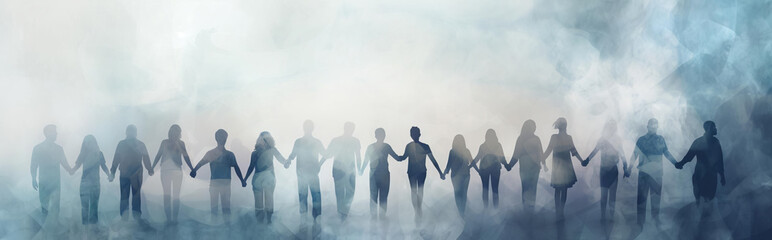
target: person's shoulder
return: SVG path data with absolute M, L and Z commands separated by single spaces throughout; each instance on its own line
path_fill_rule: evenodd
M 430 150 L 430 146 L 428 144 L 421 142 L 418 144 L 423 148 L 427 150 Z

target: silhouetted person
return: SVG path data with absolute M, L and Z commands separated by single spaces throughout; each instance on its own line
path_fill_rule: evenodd
M 623 169 L 627 169 L 626 161 L 623 155 L 624 152 L 621 139 L 617 134 L 617 124 L 615 120 L 611 120 L 606 123 L 601 137 L 598 141 L 595 147 L 586 160 L 582 162 L 582 166 L 586 166 L 599 150 L 601 153 L 600 179 L 601 191 L 601 219 L 605 219 L 608 212 L 613 220 L 614 215 L 617 184 L 619 176 L 618 166 L 621 158 L 623 163 Z M 609 211 L 606 211 L 608 203 Z
M 717 185 L 717 177 L 719 177 L 722 185 L 726 184 L 724 173 L 723 154 L 719 140 L 715 137 L 717 130 L 714 121 L 706 121 L 703 125 L 705 132 L 703 136 L 696 139 L 692 144 L 689 150 L 682 160 L 676 164 L 676 168 L 681 169 L 683 165 L 691 161 L 696 157 L 697 161 L 694 173 L 692 177 L 693 191 L 697 205 L 700 205 L 700 198 L 703 198 L 706 202 L 710 201 L 715 197 Z
M 214 220 L 219 214 L 219 207 L 218 200 L 222 205 L 223 218 L 226 224 L 230 223 L 231 169 L 234 168 L 236 174 L 243 186 L 247 186 L 242 175 L 233 153 L 225 148 L 225 144 L 227 140 L 228 134 L 224 129 L 218 129 L 215 134 L 215 139 L 217 143 L 217 147 L 208 151 L 202 159 L 193 169 L 190 173 L 191 177 L 195 177 L 197 170 L 205 164 L 209 164 L 211 176 L 210 185 L 210 199 L 212 219 Z
M 422 210 L 423 188 L 426 177 L 426 157 L 428 156 L 442 179 L 445 180 L 445 175 L 441 170 L 428 145 L 419 141 L 421 134 L 419 128 L 414 126 L 410 130 L 410 134 L 413 141 L 407 144 L 403 155 L 397 160 L 402 161 L 407 158 L 408 160 L 408 177 L 411 190 L 412 203 L 415 211 L 415 219 L 418 220 L 422 217 Z
M 168 134 L 168 138 L 162 141 L 151 168 L 155 169 L 156 165 L 161 161 L 161 180 L 164 193 L 164 206 L 167 222 L 176 222 L 178 218 L 180 203 L 179 197 L 182 178 L 182 163 L 183 159 L 191 171 L 194 170 L 184 143 L 181 139 L 181 135 L 182 131 L 179 125 L 175 124 L 170 127 Z
M 525 211 L 529 213 L 533 212 L 535 204 L 537 187 L 541 166 L 544 165 L 544 169 L 547 170 L 546 163 L 542 157 L 543 151 L 542 145 L 539 137 L 535 135 L 536 125 L 534 121 L 529 119 L 524 122 L 521 131 L 520 136 L 517 138 L 514 153 L 507 167 L 509 171 L 516 163 L 520 162 L 520 175 L 522 187 L 522 200 Z
M 385 136 L 385 130 L 382 128 L 377 128 L 375 131 L 376 142 L 369 145 L 366 150 L 364 161 L 360 169 L 360 176 L 369 162 L 370 170 L 369 186 L 370 190 L 370 212 L 372 217 L 377 218 L 380 213 L 380 218 L 384 218 L 387 210 L 387 203 L 390 185 L 390 173 L 388 167 L 388 156 L 392 156 L 395 160 L 399 158 L 390 145 L 384 142 Z M 380 209 L 376 207 L 380 205 Z
M 558 129 L 558 133 L 551 136 L 548 146 L 543 154 L 542 159 L 546 159 L 552 152 L 553 157 L 552 170 L 551 185 L 555 190 L 555 196 L 556 214 L 558 219 L 562 219 L 564 215 L 564 208 L 567 198 L 567 189 L 573 186 L 578 181 L 571 161 L 572 154 L 580 163 L 582 160 L 576 149 L 571 136 L 567 134 L 567 122 L 565 118 L 559 117 L 553 125 L 555 129 Z
M 104 156 L 100 149 L 94 136 L 88 134 L 83 141 L 80 152 L 74 166 L 70 172 L 72 175 L 80 166 L 84 166 L 80 186 L 80 195 L 82 207 L 82 222 L 84 225 L 89 224 L 96 224 L 98 221 L 98 206 L 100 194 L 100 177 L 99 170 L 102 169 L 107 176 L 110 176 L 105 160 Z
M 488 205 L 489 191 L 489 185 L 492 192 L 493 202 L 494 208 L 497 208 L 499 204 L 499 199 L 498 190 L 501 166 L 507 164 L 504 156 L 502 147 L 494 130 L 489 128 L 486 132 L 484 143 L 480 145 L 477 155 L 473 160 L 472 165 L 478 172 L 482 181 L 482 197 L 484 205 L 487 209 Z M 476 165 L 479 160 L 479 166 Z
M 34 189 L 39 191 L 39 196 L 42 214 L 47 217 L 50 209 L 58 213 L 60 201 L 60 166 L 64 166 L 65 170 L 70 171 L 71 169 L 66 160 L 62 147 L 55 143 L 57 136 L 56 125 L 48 125 L 44 127 L 44 135 L 46 139 L 41 143 L 35 146 L 32 153 L 30 169 L 32 178 L 32 184 Z
M 143 178 L 143 172 L 142 167 L 144 165 L 150 175 L 153 176 L 153 170 L 151 167 L 149 156 L 145 144 L 137 139 L 137 128 L 133 124 L 126 127 L 126 139 L 119 142 L 115 152 L 111 169 L 111 175 L 110 179 L 114 178 L 116 170 L 120 168 L 120 189 L 121 193 L 120 210 L 120 214 L 124 220 L 128 220 L 128 214 L 124 212 L 128 209 L 129 203 L 129 196 L 131 193 L 132 212 L 135 219 L 139 220 L 141 216 L 141 201 L 140 194 Z
M 310 191 L 312 200 L 312 216 L 316 219 L 321 213 L 321 196 L 319 178 L 319 173 L 321 165 L 319 158 L 325 151 L 322 142 L 313 136 L 314 125 L 312 121 L 306 120 L 303 125 L 304 136 L 297 139 L 294 143 L 292 151 L 288 157 L 288 161 L 292 161 L 297 157 L 296 169 L 298 182 L 299 209 L 301 215 L 307 213 L 308 209 L 308 196 Z
M 472 160 L 471 154 L 466 145 L 463 135 L 457 134 L 454 138 L 452 144 L 452 149 L 450 150 L 447 164 L 443 174 L 446 175 L 451 171 L 451 179 L 454 189 L 454 194 L 455 200 L 460 216 L 464 217 L 466 207 L 468 187 L 470 178 L 470 171 Z
M 630 159 L 631 162 L 626 170 L 625 177 L 629 176 L 634 165 L 637 159 L 639 161 L 637 165 L 639 172 L 638 178 L 637 203 L 637 219 L 640 226 L 645 222 L 647 199 L 650 195 L 651 201 L 651 214 L 654 219 L 658 221 L 659 208 L 661 196 L 662 182 L 662 159 L 663 155 L 675 165 L 676 161 L 670 153 L 663 137 L 657 134 L 658 121 L 652 117 L 647 124 L 647 134 L 638 138 L 636 142 L 636 147 Z
M 255 148 L 251 156 L 250 163 L 245 176 L 242 182 L 242 186 L 246 186 L 246 181 L 254 170 L 254 175 L 252 179 L 253 194 L 255 203 L 255 214 L 258 222 L 263 222 L 272 223 L 273 205 L 274 198 L 273 196 L 275 188 L 276 180 L 273 163 L 274 158 L 281 163 L 287 168 L 291 162 L 286 160 L 275 147 L 275 142 L 270 133 L 266 131 L 261 133 L 256 141 Z
M 361 164 L 361 146 L 359 140 L 353 136 L 355 125 L 349 121 L 344 124 L 344 134 L 333 139 L 328 146 L 326 157 L 334 157 L 333 170 L 333 176 L 334 180 L 337 205 L 338 211 L 343 220 L 347 217 L 354 194 L 356 182 L 356 170 L 360 168 Z

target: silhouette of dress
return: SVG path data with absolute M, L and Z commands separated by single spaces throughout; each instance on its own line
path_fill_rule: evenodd
M 708 201 L 712 200 L 715 197 L 717 186 L 718 173 L 723 173 L 723 154 L 719 140 L 712 136 L 702 136 L 693 142 L 689 150 L 683 159 L 681 165 L 691 161 L 696 155 L 697 161 L 694 173 L 692 177 L 693 189 L 693 194 L 698 201 L 700 197 Z
M 554 143 L 552 167 L 551 186 L 555 188 L 570 188 L 578 181 L 571 161 L 571 155 L 578 155 L 573 142 L 572 137 L 566 134 L 554 134 L 551 138 L 550 142 Z

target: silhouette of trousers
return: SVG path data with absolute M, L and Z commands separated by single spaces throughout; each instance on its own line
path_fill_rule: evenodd
M 500 169 L 485 169 L 487 170 L 480 169 L 479 173 L 481 177 L 483 189 L 482 190 L 482 196 L 483 202 L 485 207 L 488 207 L 489 188 L 489 184 L 492 190 L 493 200 L 493 206 L 498 208 L 499 203 L 499 199 L 498 190 L 500 175 Z
M 41 206 L 41 210 L 44 215 L 48 214 L 50 209 L 53 212 L 57 212 L 59 208 L 60 202 L 60 184 L 57 178 L 57 181 L 45 181 L 41 180 L 39 184 L 39 198 Z
M 390 185 L 390 172 L 377 172 L 370 175 L 370 200 L 371 198 L 370 207 L 370 212 L 372 216 L 377 216 L 378 212 L 377 206 L 380 206 L 381 215 L 383 215 L 387 209 L 387 201 Z
M 299 210 L 301 214 L 305 214 L 308 210 L 308 194 L 310 190 L 312 201 L 312 216 L 315 217 L 321 215 L 321 198 L 319 178 L 316 173 L 302 173 L 298 172 L 298 188 L 299 206 Z
M 164 202 L 165 212 L 167 220 L 176 220 L 178 216 L 180 205 L 180 201 L 179 197 L 181 184 L 182 180 L 182 170 L 165 170 L 161 172 L 161 180 L 162 186 L 164 193 Z
M 524 209 L 528 211 L 532 211 L 535 205 L 537 186 L 539 178 L 539 170 L 538 166 L 532 169 L 523 169 L 525 168 L 522 163 L 520 173 L 522 188 L 522 200 Z
M 255 201 L 255 209 L 258 211 L 266 211 L 268 218 L 273 213 L 274 201 L 275 179 L 275 173 L 271 170 L 266 171 L 262 171 L 254 175 L 253 180 L 253 193 Z
M 451 177 L 454 190 L 455 201 L 459 212 L 462 216 L 465 212 L 466 205 L 467 199 L 467 195 L 470 178 L 470 174 L 466 174 L 460 175 L 461 174 Z
M 129 195 L 131 195 L 131 203 L 132 213 L 135 218 L 139 218 L 141 215 L 141 206 L 140 193 L 142 182 L 142 174 L 136 174 L 128 176 L 120 176 L 120 189 L 121 193 L 120 208 L 120 213 L 123 218 L 127 219 L 129 215 L 125 213 L 128 209 L 129 203 Z
M 411 189 L 412 203 L 417 217 L 422 216 L 422 209 L 423 189 L 426 177 L 426 172 L 421 172 L 419 173 L 408 173 L 409 182 Z
M 210 179 L 210 199 L 211 213 L 213 218 L 219 215 L 219 205 L 222 204 L 222 212 L 224 216 L 226 221 L 227 221 L 230 214 L 231 179 Z
M 337 204 L 338 212 L 343 215 L 347 215 L 349 211 L 351 203 L 352 203 L 356 184 L 355 172 L 351 171 L 345 171 L 333 169 L 333 175 L 335 186 L 336 200 Z
M 661 176 L 658 177 L 658 179 L 644 172 L 639 172 L 638 180 L 637 203 L 637 219 L 639 224 L 644 224 L 646 217 L 646 212 L 647 198 L 650 197 L 651 201 L 651 213 L 652 217 L 656 219 L 658 218 L 661 195 Z
M 98 222 L 98 205 L 100 194 L 100 184 L 94 184 L 81 182 L 80 193 L 81 202 L 82 208 L 82 224 L 93 224 Z

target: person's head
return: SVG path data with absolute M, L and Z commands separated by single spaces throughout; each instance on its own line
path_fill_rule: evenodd
M 717 134 L 717 129 L 715 123 L 712 121 L 706 121 L 705 123 L 704 121 L 703 127 L 705 131 L 705 134 L 708 135 L 713 136 Z
M 454 138 L 452 144 L 452 149 L 455 150 L 459 150 L 466 149 L 466 146 L 465 139 L 462 134 L 457 134 Z
M 378 142 L 383 142 L 386 134 L 384 129 L 382 128 L 377 128 L 375 131 L 375 137 Z
M 535 135 L 536 127 L 535 121 L 528 119 L 523 124 L 521 130 L 521 136 L 528 136 Z
M 657 132 L 658 126 L 658 120 L 654 118 L 652 118 L 648 120 L 647 127 L 648 132 L 653 134 Z
M 275 142 L 271 135 L 268 131 L 265 131 L 261 132 L 256 142 L 255 149 L 256 150 L 260 148 L 262 146 L 269 149 L 275 147 Z
M 485 142 L 488 143 L 497 143 L 498 141 L 498 139 L 495 130 L 491 129 L 489 129 L 486 131 L 485 138 Z
M 218 145 L 223 146 L 221 145 L 225 145 L 226 142 L 228 137 L 228 133 L 224 130 L 222 129 L 218 129 L 215 134 L 215 139 Z
M 355 127 L 354 123 L 350 122 L 346 122 L 345 124 L 344 122 L 344 135 L 348 135 L 347 136 L 353 135 L 353 134 Z
M 560 131 L 566 131 L 567 127 L 567 120 L 563 117 L 559 117 L 553 124 L 553 126 L 554 128 L 559 130 Z
M 174 124 L 169 128 L 168 135 L 168 139 L 171 140 L 177 140 L 181 139 L 181 131 L 182 131 L 180 126 L 176 124 Z
M 413 140 L 417 142 L 417 140 L 418 142 L 421 135 L 420 130 L 418 127 L 414 126 L 410 128 L 410 135 Z
M 617 123 L 616 121 L 612 119 L 607 122 L 606 123 L 603 130 L 602 136 L 605 137 L 610 137 L 616 134 L 617 130 Z
M 47 141 L 55 141 L 57 137 L 56 125 L 51 124 L 44 126 L 44 135 Z
M 132 139 L 137 137 L 137 129 L 135 125 L 131 124 L 132 125 L 128 125 L 126 129 L 126 134 L 127 138 Z
M 100 151 L 99 147 L 95 138 L 93 135 L 88 135 L 84 137 L 81 148 L 81 154 L 82 154 L 94 151 Z
M 310 120 L 305 120 L 303 124 L 303 129 L 305 134 L 307 135 L 311 135 L 314 129 L 314 123 Z

